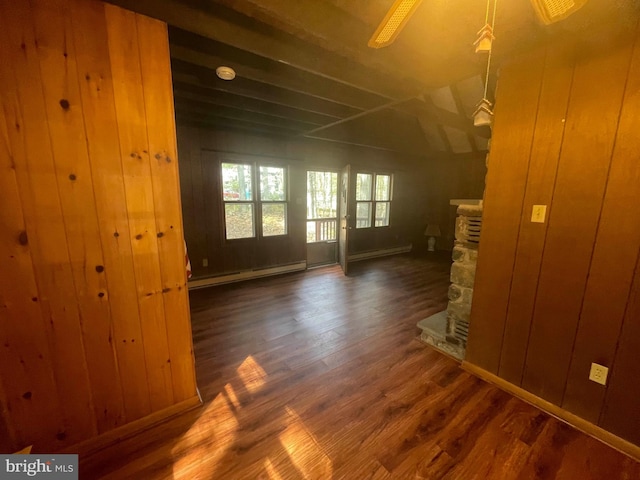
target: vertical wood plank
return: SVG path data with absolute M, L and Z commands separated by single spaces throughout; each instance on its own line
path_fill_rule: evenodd
M 115 344 L 123 391 L 126 420 L 130 421 L 143 417 L 151 412 L 144 347 L 141 329 L 128 217 L 120 152 L 107 38 L 106 18 L 103 3 L 80 0 L 70 0 L 74 43 L 77 59 L 80 90 L 97 213 L 100 219 L 100 228 L 108 290 L 106 298 L 110 301 L 113 324 L 113 339 Z
M 10 69 L 0 67 L 0 193 L 0 286 L 0 378 L 2 394 L 0 405 L 6 424 L 1 432 L 5 443 L 11 445 L 10 451 L 18 450 L 29 443 L 44 444 L 53 440 L 58 432 L 58 419 L 62 417 L 54 379 L 51 356 L 44 327 L 35 277 L 15 168 L 14 158 L 9 139 L 9 129 L 20 128 L 14 123 L 9 126 L 6 120 L 19 118 L 17 113 L 18 103 L 15 80 Z M 4 29 L 0 33 L 0 65 L 10 65 L 7 53 L 8 40 Z
M 125 422 L 121 383 L 112 340 L 111 310 L 105 294 L 107 287 L 99 227 L 86 142 L 74 47 L 72 39 L 70 12 L 66 0 L 32 0 L 39 57 L 43 80 L 43 89 L 54 161 L 58 179 L 58 186 L 80 314 L 85 352 L 91 385 L 93 404 L 100 433 L 109 430 Z
M 175 125 L 174 120 L 169 44 L 166 24 L 142 15 L 136 15 L 136 19 L 144 96 L 153 188 L 153 198 L 157 231 L 165 315 L 175 403 L 196 396 L 195 371 L 193 352 L 184 255 L 184 238 L 182 225 Z
M 505 67 L 498 85 L 494 131 L 488 167 L 487 182 L 484 201 L 483 229 L 480 242 L 469 336 L 466 355 L 467 360 L 493 373 L 498 372 L 513 267 L 533 136 L 545 54 L 544 49 L 537 49 Z
M 520 386 L 522 377 L 540 267 L 548 223 L 534 223 L 530 222 L 533 205 L 548 205 L 547 216 L 551 213 L 553 191 L 564 130 L 567 105 L 573 76 L 574 54 L 574 43 L 563 43 L 561 48 L 548 48 L 539 102 L 523 207 L 511 288 L 500 361 L 499 376 L 515 384 Z
M 108 41 L 123 172 L 130 229 L 133 259 L 140 312 L 143 341 L 153 346 L 145 350 L 151 405 L 153 412 L 173 404 L 173 390 L 169 351 L 162 293 L 161 274 L 158 256 L 157 227 L 154 214 L 153 187 L 151 176 L 149 148 L 145 123 L 145 108 L 135 14 L 105 3 L 107 22 Z
M 600 424 L 604 428 L 636 444 L 640 444 L 640 410 L 637 405 L 640 397 L 640 363 L 639 359 L 640 355 L 640 256 L 635 269 L 633 284 L 628 302 L 618 346 L 608 387 Z
M 561 403 L 567 376 L 602 204 L 630 58 L 632 41 L 605 43 L 596 40 L 587 45 L 581 45 L 585 56 L 577 61 L 567 116 L 565 133 L 542 262 L 523 380 L 523 388 L 557 405 Z
M 62 445 L 74 443 L 97 434 L 93 409 L 75 288 L 57 183 L 56 170 L 53 159 L 42 89 L 42 82 L 31 10 L 28 2 L 11 2 L 3 0 L 0 6 L 1 17 L 5 20 L 9 43 L 9 63 L 15 76 L 18 104 L 13 116 L 7 119 L 7 124 L 17 126 L 9 130 L 13 152 L 17 179 L 26 222 L 27 237 L 33 257 L 40 302 L 44 316 L 44 325 L 51 350 L 58 396 L 63 412 L 63 427 L 56 436 Z
M 635 261 L 640 243 L 640 215 L 632 215 L 625 206 L 640 206 L 640 169 L 638 163 L 638 153 L 640 149 L 640 138 L 637 131 L 640 124 L 640 37 L 637 37 L 628 77 L 607 186 L 585 293 L 563 404 L 564 408 L 594 423 L 598 422 L 605 395 L 605 387 L 588 380 L 591 363 L 595 362 L 611 368 L 633 277 Z
M 197 143 L 191 149 L 191 176 L 195 221 L 196 240 L 193 244 L 195 252 L 192 264 L 194 276 L 206 275 L 210 270 L 202 265 L 202 258 L 212 258 L 212 252 L 208 249 L 209 245 L 207 229 L 210 224 L 210 216 L 215 213 L 209 211 L 209 216 L 206 215 L 205 202 L 205 191 L 203 186 L 205 171 L 203 167 L 205 153 L 203 151 L 201 139 L 202 132 L 198 129 L 196 137 Z

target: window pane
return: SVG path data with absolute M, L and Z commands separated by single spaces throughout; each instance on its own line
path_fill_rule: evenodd
M 317 241 L 316 238 L 317 238 L 316 231 L 316 222 L 314 221 L 308 221 L 307 224 L 307 228 L 306 233 L 307 243 L 312 243 Z
M 250 201 L 253 199 L 252 178 L 252 169 L 251 165 L 236 164 L 228 163 L 222 163 L 223 200 L 228 201 Z
M 380 201 L 389 201 L 390 199 L 391 175 L 376 175 L 376 189 L 375 200 Z
M 356 201 L 366 201 L 372 199 L 372 175 L 370 174 L 358 173 L 356 177 Z
M 226 239 L 250 238 L 255 236 L 255 232 L 253 220 L 254 216 L 253 211 L 253 204 L 249 204 L 243 203 L 239 204 L 227 203 L 225 206 Z
M 375 227 L 385 226 L 389 226 L 389 218 L 390 202 L 377 202 L 376 204 Z
M 337 218 L 337 173 L 333 172 L 323 172 L 309 171 L 307 174 L 307 219 L 320 218 Z
M 275 167 L 270 167 L 260 166 L 260 201 L 286 201 L 285 168 Z
M 356 207 L 356 228 L 366 228 L 371 227 L 371 202 L 357 202 Z
M 286 204 L 282 203 L 267 203 L 262 205 L 262 236 L 268 236 L 283 235 L 287 233 L 286 216 Z

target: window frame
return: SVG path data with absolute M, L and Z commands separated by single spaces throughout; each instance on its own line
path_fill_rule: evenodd
M 248 160 L 244 158 L 221 158 L 218 165 L 221 208 L 221 230 L 223 242 L 237 242 L 258 241 L 266 239 L 275 239 L 289 236 L 289 207 L 290 199 L 289 166 L 285 164 L 271 161 Z M 252 194 L 252 200 L 225 200 L 223 169 L 223 164 L 244 165 L 249 166 L 251 170 Z M 227 227 L 226 204 L 247 204 L 252 205 L 253 236 L 238 238 L 228 238 Z M 261 167 L 283 169 L 283 176 L 284 200 L 262 200 Z M 284 205 L 284 221 L 285 233 L 273 235 L 264 235 L 263 218 L 263 205 Z
M 361 171 L 356 171 L 354 179 L 355 184 L 354 193 L 354 209 L 356 220 L 356 224 L 355 228 L 358 230 L 364 230 L 374 228 L 387 228 L 391 226 L 391 208 L 393 200 L 394 182 L 394 174 L 386 171 L 370 171 L 365 170 Z M 357 200 L 357 183 L 359 174 L 367 175 L 371 175 L 371 181 L 370 200 Z M 389 177 L 389 200 L 376 200 L 376 187 L 378 176 L 385 176 Z M 369 225 L 358 227 L 358 204 L 369 204 L 370 208 L 368 217 Z M 376 225 L 376 212 L 378 204 L 387 204 L 388 214 L 388 223 L 385 225 Z

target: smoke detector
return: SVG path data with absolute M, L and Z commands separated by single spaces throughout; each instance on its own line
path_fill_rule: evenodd
M 233 80 L 235 78 L 236 74 L 233 68 L 225 66 L 220 66 L 216 68 L 216 75 L 221 79 L 227 81 Z

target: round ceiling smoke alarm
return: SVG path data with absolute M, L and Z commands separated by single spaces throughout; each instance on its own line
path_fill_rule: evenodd
M 220 66 L 216 68 L 216 73 L 219 78 L 224 80 L 229 81 L 234 79 L 236 75 L 235 71 L 230 67 L 224 66 Z

